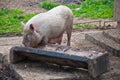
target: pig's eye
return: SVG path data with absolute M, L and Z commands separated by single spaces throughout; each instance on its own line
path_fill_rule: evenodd
M 31 35 L 27 35 L 27 38 L 29 42 L 32 40 L 31 37 Z
M 27 37 L 28 40 L 30 37 L 30 35 L 25 36 Z
M 31 42 L 30 41 L 30 35 L 25 35 L 24 40 Z

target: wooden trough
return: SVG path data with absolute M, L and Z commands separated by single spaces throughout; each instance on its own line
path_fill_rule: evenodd
M 39 61 L 45 62 L 48 63 L 57 64 L 63 66 L 68 66 L 76 68 L 80 68 L 87 69 L 89 74 L 93 77 L 96 77 L 105 72 L 108 71 L 109 67 L 109 64 L 108 53 L 104 53 L 93 51 L 85 51 L 80 49 L 74 48 L 69 47 L 69 46 L 53 45 L 47 45 L 46 47 L 42 49 L 36 48 L 30 48 L 18 46 L 11 48 L 10 53 L 10 62 L 12 63 L 16 63 L 22 61 L 27 58 L 28 59 Z

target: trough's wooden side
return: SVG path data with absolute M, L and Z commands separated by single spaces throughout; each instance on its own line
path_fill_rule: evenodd
M 12 63 L 16 63 L 21 61 L 25 59 L 35 60 L 37 61 L 41 61 L 47 63 L 57 64 L 61 66 L 68 66 L 76 68 L 81 68 L 88 69 L 89 74 L 93 77 L 95 77 L 107 71 L 108 71 L 109 67 L 109 62 L 108 55 L 107 53 L 103 53 L 91 51 L 86 51 L 80 50 L 78 49 L 74 50 L 71 48 L 70 48 L 66 50 L 60 51 L 56 51 L 56 49 L 49 50 L 43 49 L 30 48 L 17 46 L 12 48 L 11 47 L 10 54 L 10 62 Z M 53 48 L 55 48 L 54 46 Z
M 49 51 L 38 49 L 23 47 L 14 47 L 12 48 L 10 53 L 11 53 L 10 59 L 11 63 L 16 63 L 21 61 L 27 58 L 28 60 L 28 58 L 32 60 L 41 61 L 47 63 L 51 63 L 58 64 L 64 66 L 71 66 L 77 68 L 83 68 L 87 69 L 88 67 L 87 63 L 85 62 L 87 62 L 87 58 L 85 57 L 78 56 L 74 55 L 63 54 L 63 53 L 53 51 Z

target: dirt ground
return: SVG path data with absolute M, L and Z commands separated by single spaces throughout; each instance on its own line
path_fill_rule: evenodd
M 46 10 L 41 8 L 37 6 L 39 2 L 43 1 L 41 0 L 0 0 L 0 8 L 4 8 L 21 9 L 25 10 L 25 13 L 36 13 L 45 12 Z M 110 67 L 111 65 L 110 69 L 110 73 L 105 73 L 107 74 L 102 75 L 101 80 L 119 80 L 120 78 L 120 66 L 119 68 L 120 62 L 120 58 L 116 57 L 110 55 Z M 4 66 L 0 65 L 0 80 L 17 80 L 15 76 L 11 74 L 13 73 L 11 72 L 10 72 L 9 68 L 8 68 Z M 86 47 L 90 45 L 84 45 L 84 47 L 80 47 L 82 46 L 81 43 L 75 42 L 79 40 L 80 40 L 77 36 L 78 32 L 83 31 L 85 30 L 73 30 L 76 35 L 74 35 L 73 39 L 76 39 L 71 41 L 72 42 L 74 47 L 81 48 L 89 50 L 90 48 L 90 50 L 94 50 L 94 47 Z M 97 29 L 87 29 L 84 31 L 94 31 Z M 95 48 L 99 51 L 104 51 L 104 50 L 100 48 Z M 62 40 L 65 42 L 66 42 L 66 39 Z M 78 19 L 76 18 L 76 20 L 80 20 Z M 85 20 L 89 20 L 91 19 L 87 19 Z M 107 29 L 106 27 L 105 29 Z
M 105 50 L 97 46 L 92 44 L 91 42 L 84 40 L 84 36 L 86 34 L 84 34 L 85 32 L 82 33 L 78 31 L 74 31 L 76 32 L 73 32 L 71 40 L 71 43 L 72 47 L 75 47 L 86 50 L 96 50 L 102 52 L 106 51 Z M 115 57 L 111 55 L 109 55 L 110 63 L 110 71 L 104 74 L 96 79 L 94 80 L 119 80 L 120 78 L 120 66 L 119 68 L 120 63 L 120 59 L 119 57 Z M 12 71 L 7 67 L 3 65 L 1 66 L 0 67 L 0 80 L 18 80 L 14 75 Z M 12 39 L 11 39 L 12 41 L 8 40 L 10 39 L 6 40 L 6 44 L 8 45 L 7 43 L 10 41 L 14 46 L 14 43 L 18 42 L 17 38 L 16 40 Z M 66 33 L 63 38 L 62 45 L 66 45 L 67 40 L 66 37 Z M 3 41 L 7 38 L 11 38 L 9 37 L 5 37 L 5 39 L 3 39 Z M 4 44 L 2 41 L 1 45 Z M 87 80 L 91 80 L 93 79 L 89 79 Z M 90 31 L 85 31 L 88 32 Z M 93 32 L 95 32 L 94 30 Z M 20 39 L 19 41 L 21 41 Z
M 0 63 L 0 68 L 1 66 L 0 71 L 0 80 L 18 80 L 16 76 L 15 78 L 15 76 L 11 70 L 10 71 L 9 67 L 5 66 L 5 65 Z

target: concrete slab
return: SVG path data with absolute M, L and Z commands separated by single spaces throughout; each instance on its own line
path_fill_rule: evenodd
M 11 46 L 9 45 L 13 46 L 16 45 L 20 45 L 22 41 L 22 37 L 15 36 L 17 37 L 0 37 L 0 46 Z
M 97 44 L 98 45 L 112 53 L 112 54 L 116 56 L 120 56 L 119 52 L 120 54 L 120 44 L 116 42 L 111 39 L 105 37 L 101 31 L 100 33 L 92 34 L 94 33 L 90 34 L 86 34 L 86 39 L 92 42 L 93 43 Z
M 15 36 L 17 37 L 0 37 L 0 62 L 2 62 L 6 64 L 10 63 L 9 62 L 9 56 L 10 50 L 13 46 L 17 46 L 21 44 L 22 40 L 22 37 Z
M 12 64 L 12 66 L 17 73 L 19 73 L 19 74 L 22 78 L 24 80 L 72 80 L 83 79 L 81 80 L 85 79 L 85 80 L 90 78 L 88 75 L 87 71 L 83 71 L 74 69 L 69 69 L 65 68 L 67 69 L 61 67 L 61 68 L 57 66 L 56 67 L 51 65 L 47 65 L 42 63 L 34 62 L 30 61 L 32 62 L 27 61 L 25 62 L 24 62 L 16 64 Z
M 110 39 L 114 40 L 115 41 L 120 44 L 120 30 L 116 29 L 109 29 L 111 30 L 107 30 L 103 31 L 103 35 Z
M 86 70 L 71 69 L 66 67 L 66 68 L 61 67 L 57 66 L 47 65 L 43 63 L 40 63 L 32 61 L 26 61 L 16 64 L 12 64 L 10 65 L 12 70 L 14 70 L 14 72 L 18 74 L 15 75 L 19 76 L 19 80 L 119 80 L 120 78 L 120 66 L 119 68 L 120 62 L 119 64 L 120 59 L 118 57 L 110 56 L 110 71 L 107 72 L 103 74 L 95 79 L 91 78 Z

